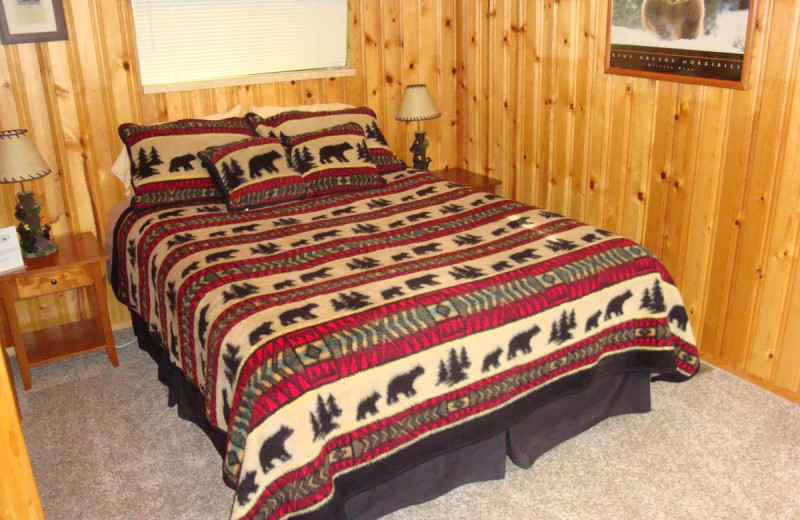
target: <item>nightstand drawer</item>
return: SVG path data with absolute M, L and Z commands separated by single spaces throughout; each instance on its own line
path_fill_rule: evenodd
M 17 278 L 16 282 L 18 297 L 21 299 L 44 295 L 69 289 L 91 285 L 93 282 L 91 275 L 83 266 L 76 266 L 56 272 L 41 274 L 22 276 Z

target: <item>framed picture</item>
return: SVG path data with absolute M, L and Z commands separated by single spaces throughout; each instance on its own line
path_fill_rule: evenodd
M 609 6 L 605 72 L 610 73 L 697 84 L 743 89 L 747 87 L 748 67 L 757 0 L 611 0 Z
M 63 8 L 61 0 L 0 0 L 0 40 L 4 44 L 11 44 L 63 40 L 67 40 L 67 34 Z

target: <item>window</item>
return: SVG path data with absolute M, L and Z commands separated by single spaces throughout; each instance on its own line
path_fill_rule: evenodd
M 294 78 L 352 75 L 352 70 L 347 70 L 347 0 L 132 0 L 142 84 L 146 93 L 213 86 L 213 83 L 232 85 L 268 81 L 263 75 L 292 71 L 303 71 Z

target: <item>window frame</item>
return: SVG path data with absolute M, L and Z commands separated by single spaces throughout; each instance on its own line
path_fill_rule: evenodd
M 126 2 L 128 6 L 133 38 L 132 47 L 138 71 L 138 80 L 144 94 L 154 94 L 242 86 L 271 83 L 346 77 L 352 77 L 356 75 L 356 70 L 353 65 L 354 14 L 352 0 L 346 0 L 347 15 L 346 20 L 347 25 L 346 48 L 346 62 L 343 67 L 271 72 L 267 73 L 251 74 L 222 78 L 144 85 L 142 81 L 141 63 L 138 54 L 138 45 L 132 2 Z

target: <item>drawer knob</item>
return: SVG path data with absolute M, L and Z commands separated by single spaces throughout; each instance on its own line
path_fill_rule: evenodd
M 55 285 L 57 284 L 57 280 L 55 279 L 51 279 L 50 281 L 51 285 Z

